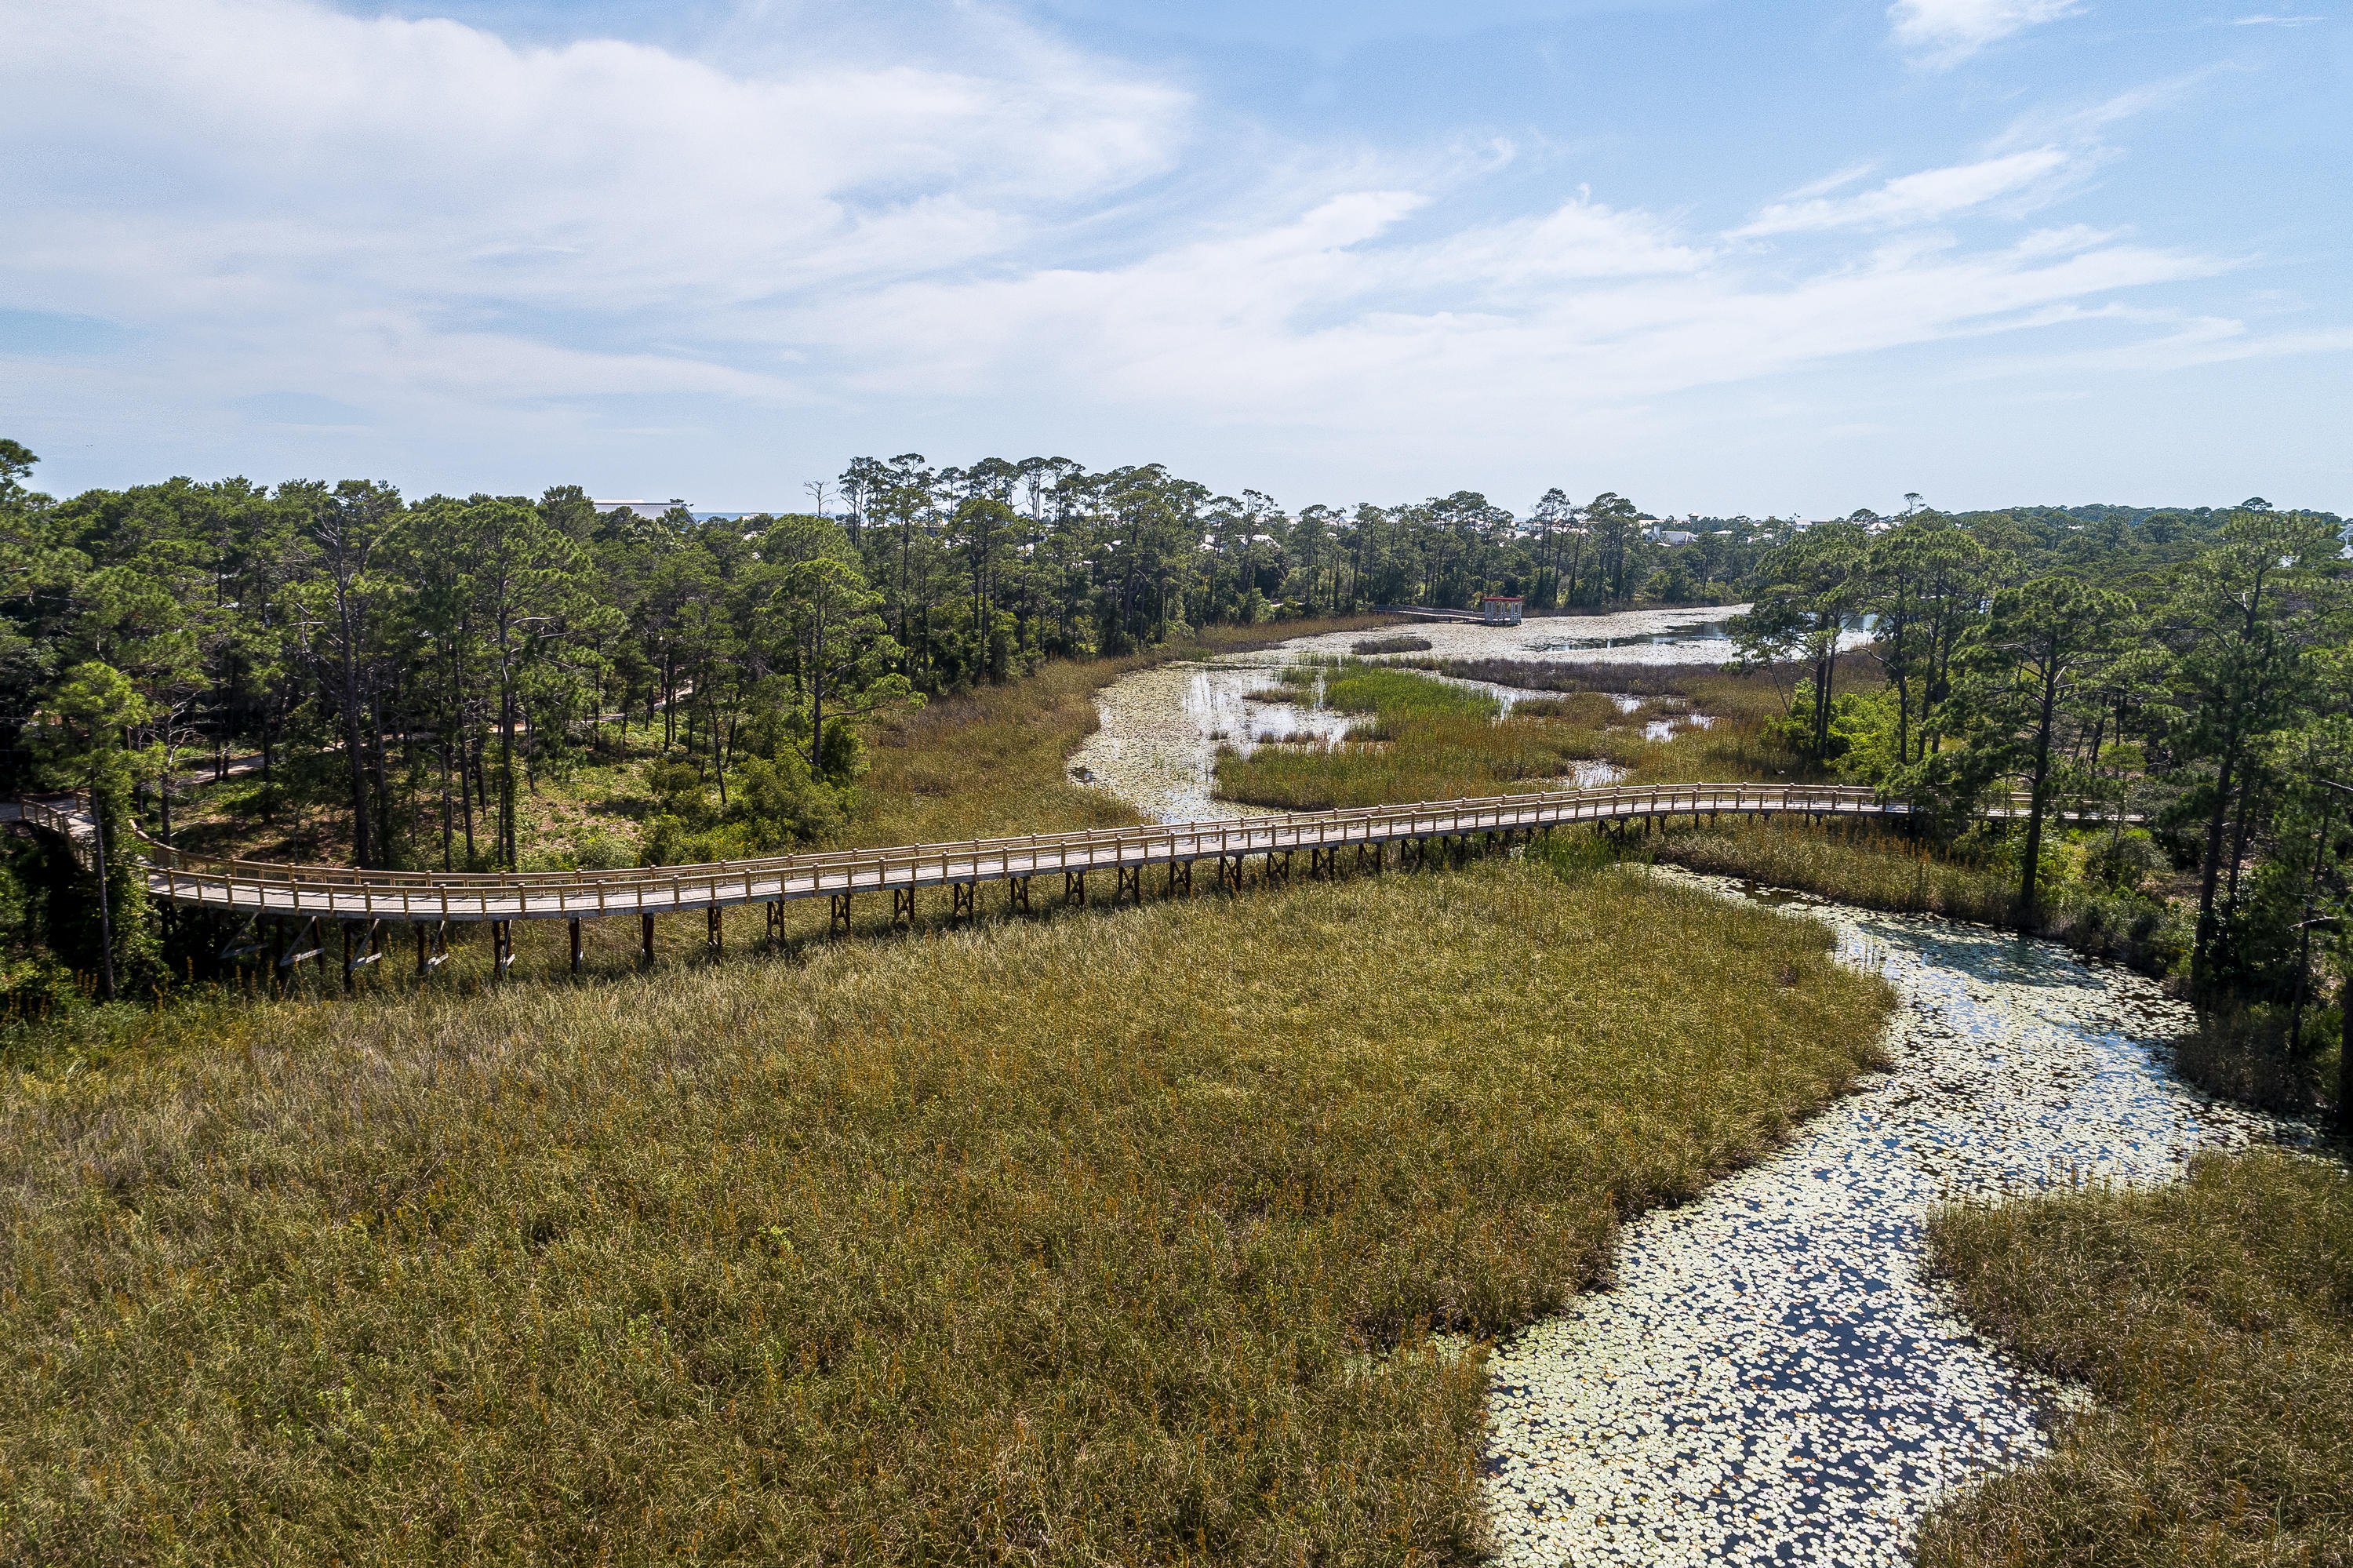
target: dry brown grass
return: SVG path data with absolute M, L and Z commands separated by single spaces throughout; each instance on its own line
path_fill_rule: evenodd
M 2006 1205 L 1949 1208 L 1933 1220 L 1931 1244 L 1973 1319 L 2046 1372 L 2090 1383 L 2095 1405 L 2060 1423 L 2052 1457 L 1961 1494 L 1929 1518 L 1919 1552 L 1926 1568 L 2139 1568 L 2149 1563 L 2340 1568 L 2353 1561 L 2353 1181 L 2337 1160 L 2256 1152 L 2200 1160 L 2184 1184 L 2149 1192 L 2092 1188 Z
M 1458 875 L 1379 878 L 1041 918 L 578 985 L 531 982 L 469 999 L 447 989 L 230 1010 L 93 1071 L 21 1077 L 0 1118 L 0 1554 L 16 1562 L 607 1560 L 1470 1563 L 1478 1552 L 1479 1357 L 1440 1353 L 1429 1327 L 1488 1336 L 1555 1308 L 1599 1267 L 1616 1216 L 1685 1197 L 1841 1089 L 1873 1049 L 1885 989 L 1833 963 L 1823 927 L 1627 878 L 1564 881 L 1530 863 L 1492 863 Z

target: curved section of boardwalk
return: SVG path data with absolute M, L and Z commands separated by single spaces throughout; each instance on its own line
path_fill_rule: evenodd
M 1904 818 L 1910 806 L 1857 788 L 1699 784 L 1661 789 L 1608 788 L 786 856 L 712 864 L 544 874 L 407 873 L 211 858 L 185 853 L 142 836 L 138 849 L 152 895 L 184 906 L 259 916 L 410 923 L 480 922 L 649 915 L 888 891 L 909 900 L 918 888 L 1011 883 L 1026 906 L 1029 877 L 1109 873 L 1139 894 L 1145 867 L 1167 867 L 1189 887 L 1193 864 L 1211 860 L 1221 875 L 1249 856 L 1309 854 L 1312 870 L 1334 863 L 1342 852 L 1363 853 L 1436 840 L 1519 833 L 1569 824 L 1727 813 Z M 88 862 L 93 826 L 77 800 L 27 798 L 18 804 L 21 820 L 66 836 Z

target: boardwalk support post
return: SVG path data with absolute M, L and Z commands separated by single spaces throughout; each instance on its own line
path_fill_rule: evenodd
M 641 958 L 644 964 L 649 967 L 655 962 L 655 916 L 649 912 L 641 915 Z
M 1131 867 L 1120 865 L 1115 867 L 1116 884 L 1114 897 L 1115 906 L 1124 896 L 1132 896 L 1137 904 L 1142 902 L 1141 879 L 1143 866 Z
M 913 927 L 915 913 L 915 888 L 911 885 L 903 889 L 892 888 L 892 922 L 894 926 L 903 924 Z
M 828 934 L 847 935 L 850 927 L 850 893 L 846 891 L 829 895 L 829 915 Z
M 952 895 L 952 918 L 974 918 L 976 915 L 977 882 L 958 882 L 951 885 Z
M 714 903 L 708 906 L 707 918 L 707 951 L 713 959 L 721 956 L 723 949 L 723 910 L 720 905 Z
M 1030 875 L 1024 875 L 1008 878 L 1008 906 L 1009 910 L 1022 914 L 1030 913 Z
M 582 918 L 575 916 L 569 919 L 569 938 L 570 971 L 576 976 L 583 971 L 583 945 Z
M 1076 872 L 1065 871 L 1065 905 L 1083 907 L 1087 905 L 1086 872 L 1082 870 Z

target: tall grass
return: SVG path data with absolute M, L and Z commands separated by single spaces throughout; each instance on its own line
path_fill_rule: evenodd
M 1601 1267 L 1617 1216 L 1687 1196 L 1841 1090 L 1871 1053 L 1885 989 L 1831 962 L 1824 929 L 1673 889 L 1495 862 L 1460 875 L 1386 877 L 1025 921 L 581 986 L 532 983 L 463 1001 L 444 991 L 247 1008 L 172 1054 L 19 1085 L 0 1116 L 0 1554 L 17 1561 L 617 1560 L 1470 1563 L 1479 1551 L 1480 1357 L 1440 1351 L 1430 1328 L 1490 1336 L 1555 1308 Z
M 851 819 L 838 838 L 840 845 L 877 846 L 1128 825 L 1142 820 L 1113 796 L 1070 781 L 1063 764 L 1071 752 L 1098 726 L 1093 694 L 1125 674 L 1163 662 L 1267 647 L 1293 637 L 1389 624 L 1388 618 L 1358 617 L 1204 629 L 1188 641 L 1120 657 L 1049 661 L 1019 682 L 982 686 L 877 722 L 868 736 L 871 771 L 860 782 Z
M 1624 758 L 1641 746 L 1640 736 L 1613 735 L 1516 717 L 1501 721 L 1460 717 L 1398 720 L 1389 726 L 1393 740 L 1349 741 L 1305 747 L 1259 747 L 1246 757 L 1228 747 L 1217 758 L 1218 792 L 1222 798 L 1283 810 L 1306 810 L 1470 798 L 1557 789 L 1579 762 Z
M 1375 715 L 1339 743 L 1226 751 L 1218 758 L 1218 793 L 1229 800 L 1286 810 L 1307 810 L 1513 793 L 1562 788 L 1586 764 L 1606 764 L 1627 782 L 1783 781 L 1812 777 L 1812 770 L 1767 726 L 1762 715 L 1779 713 L 1778 702 L 1761 677 L 1725 675 L 1710 668 L 1550 666 L 1511 661 L 1447 662 L 1440 668 L 1466 678 L 1544 683 L 1563 694 L 1517 702 L 1506 716 L 1493 694 L 1393 666 L 1350 664 L 1295 667 L 1282 672 L 1283 683 L 1303 694 L 1320 686 L 1327 706 Z M 1696 711 L 1722 715 L 1710 727 L 1685 727 L 1662 741 L 1645 740 L 1644 724 Z M 1655 688 L 1639 709 L 1624 715 L 1608 694 L 1621 682 Z
M 1892 830 L 1852 821 L 1817 826 L 1779 820 L 1672 822 L 1639 842 L 1645 854 L 1688 869 L 1810 892 L 1861 906 L 1906 913 L 1926 913 L 2015 928 L 2063 943 L 2074 950 L 2162 975 L 2178 960 L 2189 942 L 2188 911 L 2137 895 L 2110 892 L 2079 882 L 2060 883 L 2030 912 L 2019 908 L 2017 873 L 1959 857 Z
M 1895 835 L 1836 824 L 1826 828 L 1786 822 L 1728 820 L 1697 824 L 1672 823 L 1638 842 L 1648 856 L 1692 870 L 1809 892 L 1862 907 L 1993 923 L 2008 919 L 2015 908 L 2015 888 L 2009 880 Z
M 1491 692 L 1436 680 L 1409 671 L 1343 661 L 1335 663 L 1290 666 L 1280 673 L 1283 684 L 1303 695 L 1320 689 L 1324 705 L 1337 712 L 1371 715 L 1373 723 L 1351 733 L 1362 739 L 1393 739 L 1399 726 L 1424 719 L 1492 719 L 1501 712 L 1501 701 Z
M 2182 1076 L 2219 1096 L 2274 1111 L 2301 1114 L 2335 1102 L 2344 1041 L 2343 991 L 2337 1006 L 2307 1005 L 2292 1037 L 2290 1009 L 2284 1004 L 2229 1005 L 2201 1012 L 2197 1028 L 2176 1044 L 2174 1067 Z
M 2200 1160 L 2184 1184 L 2149 1192 L 2092 1188 L 1997 1206 L 1969 1205 L 1943 1210 L 1931 1223 L 1932 1249 L 1971 1317 L 2036 1367 L 2091 1384 L 2094 1404 L 2061 1421 L 2050 1457 L 1957 1495 L 1926 1521 L 1918 1552 L 1926 1568 L 2139 1568 L 2140 1564 L 2293 1564 L 2336 1568 L 2353 1561 L 2353 1181 L 2337 1160 L 2263 1152 Z

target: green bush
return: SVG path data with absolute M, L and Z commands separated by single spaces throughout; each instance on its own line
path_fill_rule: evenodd
M 680 759 L 650 765 L 647 781 L 658 805 L 641 846 L 638 863 L 649 865 L 695 863 L 777 854 L 839 831 L 849 808 L 848 789 L 814 776 L 789 746 L 774 758 L 753 756 L 740 760 L 727 777 L 723 802 L 696 765 Z

